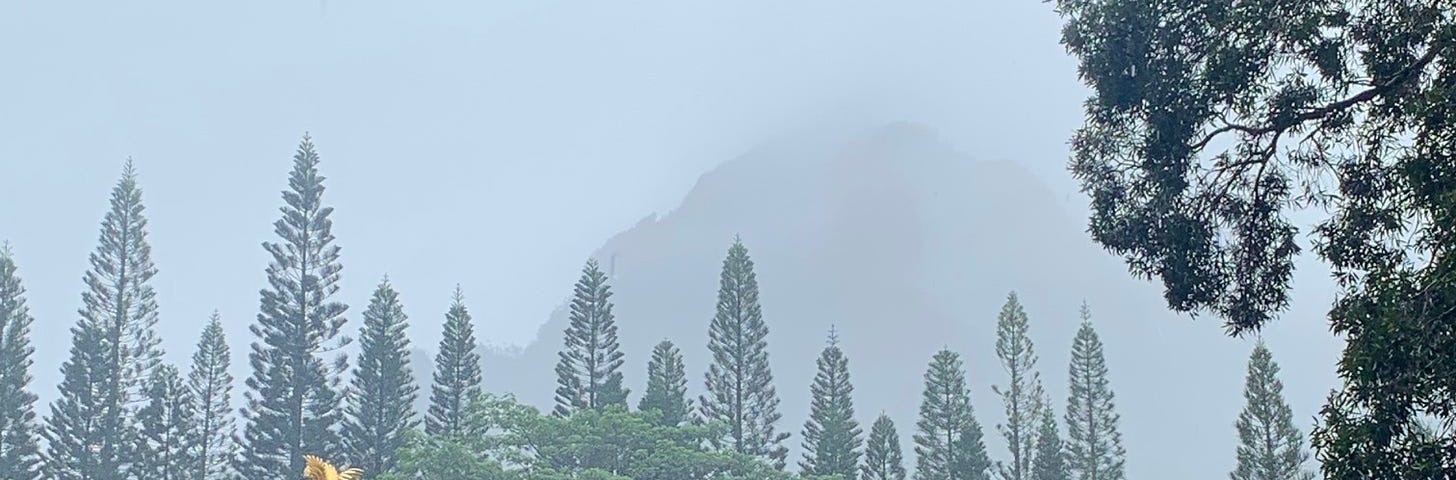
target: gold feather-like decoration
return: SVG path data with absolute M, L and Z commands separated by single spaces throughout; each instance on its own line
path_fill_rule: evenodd
M 310 480 L 358 480 L 362 478 L 363 470 L 357 467 L 346 468 L 341 472 L 333 465 L 316 456 L 310 455 L 303 455 L 306 463 L 303 471 L 303 475 Z

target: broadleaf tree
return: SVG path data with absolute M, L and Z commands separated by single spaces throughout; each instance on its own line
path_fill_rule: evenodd
M 1083 126 L 1073 135 L 1071 170 L 1092 202 L 1088 229 L 1096 243 L 1125 258 L 1134 276 L 1160 279 L 1168 305 L 1176 311 L 1216 313 L 1234 336 L 1256 332 L 1288 307 L 1295 258 L 1305 253 L 1295 238 L 1310 233 L 1313 255 L 1328 265 L 1341 293 L 1329 313 L 1330 329 L 1347 343 L 1337 369 L 1341 386 L 1328 398 L 1312 437 L 1324 476 L 1332 480 L 1456 477 L 1456 429 L 1425 436 L 1413 428 L 1423 419 L 1449 426 L 1456 418 L 1456 398 L 1443 392 L 1456 370 L 1456 325 L 1447 320 L 1456 303 L 1456 258 L 1449 254 L 1456 239 L 1456 74 L 1456 6 L 1449 0 L 1306 0 L 1290 2 L 1153 2 L 1149 0 L 1055 0 L 1056 11 L 1065 19 L 1061 41 L 1079 63 L 1078 74 L 1091 89 Z

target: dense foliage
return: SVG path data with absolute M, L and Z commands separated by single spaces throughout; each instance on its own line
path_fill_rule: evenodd
M 583 478 L 619 480 L 772 479 L 809 478 L 785 474 L 749 455 L 712 448 L 711 439 L 723 436 L 724 425 L 718 423 L 665 425 L 652 413 L 633 413 L 619 407 L 581 410 L 568 416 L 543 414 L 535 408 L 519 404 L 511 397 L 484 395 L 469 406 L 468 435 L 456 437 L 417 435 L 401 456 L 401 468 L 380 479 L 528 479 Z
M 1135 275 L 1160 278 L 1169 307 L 1184 312 L 1210 311 L 1224 318 L 1232 334 L 1256 331 L 1286 308 L 1301 228 L 1291 218 L 1310 206 L 1330 215 L 1312 228 L 1314 253 L 1330 266 L 1343 293 L 1328 315 L 1333 332 L 1348 342 L 1337 370 L 1344 384 L 1328 401 L 1313 437 L 1327 479 L 1456 478 L 1456 429 L 1422 430 L 1422 422 L 1450 426 L 1455 419 L 1456 327 L 1449 314 L 1456 305 L 1456 259 L 1450 254 L 1456 239 L 1456 14 L 1452 0 L 1310 0 L 1235 2 L 1120 0 L 1055 0 L 1057 10 L 1066 20 L 1061 41 L 1079 61 L 1079 75 L 1094 91 L 1086 104 L 1086 122 L 1074 135 L 1072 171 L 1091 198 L 1090 233 L 1097 242 L 1125 258 Z

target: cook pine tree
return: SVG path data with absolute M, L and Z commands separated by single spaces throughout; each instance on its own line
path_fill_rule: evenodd
M 853 387 L 850 379 L 848 359 L 839 346 L 837 332 L 831 329 L 828 346 L 824 348 L 816 362 L 817 372 L 810 389 L 811 397 L 810 416 L 802 431 L 804 458 L 800 463 L 801 471 L 804 475 L 832 476 L 837 475 L 845 479 L 853 479 L 857 474 L 863 441 L 862 432 L 856 420 L 852 397 Z
M 154 370 L 147 384 L 146 405 L 138 411 L 139 440 L 133 478 L 149 480 L 195 480 L 194 472 L 187 467 L 199 464 L 200 446 L 193 393 L 174 366 L 165 364 Z
M 1067 425 L 1066 458 L 1070 470 L 1077 480 L 1124 480 L 1124 463 L 1125 453 L 1118 428 L 1120 417 L 1115 411 L 1114 396 L 1108 381 L 1108 372 L 1103 353 L 1103 345 L 1093 327 L 1089 308 L 1084 304 L 1081 310 L 1082 323 L 1074 339 L 1069 368 L 1068 402 L 1065 420 Z
M 1007 386 L 1002 387 L 993 386 L 993 391 L 1002 398 L 1006 417 L 1005 423 L 996 426 L 1006 441 L 1009 451 L 1009 463 L 997 462 L 996 471 L 1003 480 L 1029 480 L 1033 466 L 1041 415 L 1040 410 L 1043 391 L 1036 365 L 1037 359 L 1029 332 L 1029 322 L 1025 311 L 1016 294 L 1011 292 L 998 315 L 996 353 L 1004 370 L 1009 376 Z
M 197 429 L 197 459 L 195 471 L 190 474 L 192 479 L 205 480 L 233 480 L 231 460 L 237 455 L 237 446 L 233 438 L 236 433 L 232 403 L 232 386 L 233 378 L 229 372 L 231 364 L 230 351 L 221 322 L 220 314 L 214 312 L 203 330 L 192 359 L 191 369 L 187 376 L 187 384 L 193 399 L 192 409 Z
M 989 480 L 992 466 L 984 445 L 982 428 L 975 418 L 962 362 L 959 355 L 946 348 L 935 354 L 924 377 L 924 390 L 914 437 L 916 457 L 915 480 Z
M 689 420 L 691 401 L 687 396 L 687 379 L 682 355 L 679 349 L 669 340 L 663 340 L 654 347 L 647 369 L 647 385 L 637 407 L 639 411 L 654 412 L 661 425 L 675 426 Z
M 101 269 L 107 266 L 115 268 L 110 275 L 99 275 L 86 279 L 88 286 L 95 281 L 112 281 L 107 288 L 90 288 L 92 292 L 117 293 L 127 289 L 131 291 L 110 298 L 113 328 L 122 338 L 118 356 L 125 359 L 122 363 L 123 380 L 129 413 L 133 416 L 145 401 L 147 385 L 153 370 L 161 366 L 164 353 L 156 330 L 158 321 L 155 292 L 149 281 L 157 272 L 150 256 L 150 246 L 147 240 L 147 220 L 141 196 L 142 192 L 132 160 L 128 158 L 125 164 L 123 178 L 117 188 L 122 197 L 123 215 L 118 215 L 117 226 L 126 225 L 115 237 L 121 247 L 103 249 L 98 247 L 97 253 L 107 252 L 115 255 L 108 261 L 103 261 Z M 118 212 L 114 193 L 112 211 Z M 133 274 L 134 281 L 121 278 Z
M 348 458 L 351 464 L 361 467 L 367 472 L 386 472 L 397 464 L 398 455 L 406 440 L 406 434 L 418 424 L 413 406 L 418 395 L 418 388 L 414 380 L 409 359 L 410 343 L 407 336 L 408 320 L 398 293 L 386 277 L 377 287 L 366 310 L 362 313 L 363 325 L 358 337 L 360 350 L 345 407 L 346 415 L 342 430 Z
M 466 408 L 470 400 L 481 394 L 482 375 L 479 356 L 476 351 L 477 341 L 473 330 L 472 319 L 464 301 L 463 291 L 457 286 L 443 324 L 443 334 L 435 360 L 435 369 L 432 380 L 430 401 L 425 422 L 425 430 L 427 434 L 458 436 L 466 433 Z
M 235 470 L 243 477 L 254 480 L 292 480 L 303 470 L 305 453 L 336 459 L 344 453 L 337 430 L 342 420 L 341 376 L 347 369 L 347 358 L 338 352 L 331 362 L 324 357 L 348 343 L 348 338 L 340 335 L 348 306 L 333 299 L 340 287 L 340 247 L 333 242 L 331 214 L 333 209 L 323 204 L 324 178 L 319 171 L 320 158 L 310 137 L 306 134 L 297 149 L 287 188 L 283 192 L 282 217 L 273 224 L 278 241 L 263 243 L 272 260 L 266 270 L 268 285 L 260 291 L 260 311 L 251 330 L 255 338 L 248 356 L 252 373 L 245 382 L 244 403 L 240 413 L 245 423 Z
M 26 302 L 25 289 L 17 272 L 17 266 L 9 243 L 0 243 L 0 478 L 18 480 L 36 480 L 40 478 L 40 452 L 38 443 L 39 427 L 36 421 L 35 406 L 37 396 L 28 390 L 32 377 L 31 373 L 33 348 L 30 343 L 30 330 L 33 320 Z
M 785 467 L 788 448 L 784 444 L 790 434 L 776 432 L 775 428 L 782 415 L 778 410 L 780 400 L 776 392 L 770 367 L 767 340 L 769 329 L 764 320 L 758 298 L 759 290 L 753 262 L 740 238 L 735 238 L 724 261 L 721 273 L 716 312 L 710 324 L 708 349 L 713 359 L 705 376 L 706 394 L 699 399 L 702 419 L 721 422 L 729 427 L 726 437 L 715 441 L 739 453 L 762 458 L 779 469 Z
M 1056 417 L 1050 399 L 1043 397 L 1040 417 L 1036 439 L 1036 448 L 1030 476 L 1031 480 L 1070 480 L 1072 477 L 1065 458 L 1066 454 L 1058 428 Z
M 1292 412 L 1282 393 L 1283 385 L 1278 377 L 1280 368 L 1261 339 L 1256 345 L 1250 357 L 1244 392 L 1246 404 L 1235 423 L 1239 439 L 1236 455 L 1237 463 L 1230 475 L 1231 480 L 1313 480 L 1315 472 L 1305 469 L 1311 455 L 1304 448 L 1304 436 L 1294 423 Z
M 905 480 L 907 473 L 904 462 L 899 435 L 892 420 L 882 412 L 872 425 L 867 441 L 863 465 L 861 467 L 860 480 Z M 851 480 L 855 477 L 844 477 Z
M 62 363 L 58 398 L 52 404 L 42 435 L 48 445 L 44 453 L 48 477 L 56 480 L 125 478 L 135 458 L 136 410 L 142 397 L 143 381 L 158 364 L 162 353 L 153 330 L 157 320 L 157 302 L 150 281 L 157 271 L 150 257 L 142 193 L 133 163 L 128 159 L 110 197 L 110 207 L 102 221 L 97 246 L 89 258 L 90 267 L 83 276 L 85 286 L 77 324 L 73 327 L 70 357 Z
M 570 305 L 569 324 L 564 333 L 564 347 L 558 354 L 558 363 L 555 370 L 558 377 L 554 413 L 563 416 L 585 409 L 601 410 L 609 406 L 625 407 L 628 390 L 624 387 L 621 369 L 625 359 L 619 347 L 611 297 L 612 293 L 605 274 L 595 259 L 589 259 L 584 266 L 581 277 L 575 285 L 573 298 Z

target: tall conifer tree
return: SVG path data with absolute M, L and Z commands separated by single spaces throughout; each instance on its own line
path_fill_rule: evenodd
M 560 351 L 556 372 L 558 376 L 555 414 L 566 415 L 582 409 L 602 409 L 610 405 L 625 407 L 628 391 L 623 384 L 620 368 L 624 362 L 617 340 L 617 329 L 612 311 L 611 292 L 606 276 L 595 259 L 588 259 L 574 290 L 574 297 L 570 306 L 570 324 L 564 332 L 564 348 Z
M 100 324 L 84 318 L 71 330 L 72 338 L 70 356 L 61 366 L 60 397 L 53 401 L 42 434 L 48 444 L 44 454 L 45 478 L 59 480 L 126 479 L 126 461 L 131 458 L 130 443 L 123 440 L 133 438 L 133 434 L 126 429 L 119 378 L 119 369 L 107 353 L 106 329 Z
M 915 439 L 916 465 L 915 480 L 989 480 L 991 465 L 983 441 L 983 433 L 973 411 L 962 362 L 958 354 L 944 348 L 934 356 L 925 375 L 925 385 Z
M 1072 477 L 1065 458 L 1066 454 L 1058 429 L 1057 423 L 1050 399 L 1043 397 L 1039 428 L 1037 436 L 1036 451 L 1031 471 L 1031 480 L 1071 480 Z
M 33 321 L 26 304 L 25 290 L 18 275 L 12 252 L 8 243 L 0 243 L 0 479 L 21 480 L 35 480 L 40 478 L 40 454 L 38 446 L 38 427 L 34 407 L 37 397 L 27 389 L 32 379 L 31 373 L 33 348 L 30 343 L 30 328 Z
M 722 266 L 716 313 L 710 325 L 708 348 L 714 358 L 705 377 L 707 394 L 700 399 L 702 418 L 724 422 L 730 428 L 724 441 L 737 452 L 764 458 L 781 469 L 785 466 L 788 448 L 783 444 L 790 434 L 775 432 L 775 425 L 781 418 L 778 408 L 780 401 L 774 388 L 767 346 L 768 327 L 764 321 L 758 299 L 758 287 L 753 262 L 741 240 L 735 237 Z
M 1120 417 L 1115 411 L 1114 396 L 1109 386 L 1102 344 L 1093 327 L 1088 307 L 1084 304 L 1081 311 L 1082 323 L 1074 339 L 1069 370 L 1069 390 L 1066 420 L 1068 431 L 1066 447 L 1068 465 L 1077 480 L 1123 480 L 1125 451 L 1122 446 L 1118 425 Z
M 873 424 L 867 442 L 864 463 L 861 468 L 860 480 L 905 480 L 907 473 L 905 468 L 899 436 L 892 420 L 886 415 L 882 413 Z
M 430 404 L 425 425 L 426 432 L 432 435 L 459 435 L 465 433 L 466 408 L 470 400 L 481 394 L 481 360 L 476 350 L 477 342 L 462 290 L 457 286 L 453 296 L 452 303 L 445 317 L 443 334 L 435 360 L 435 368 L 431 390 Z
M 1039 375 L 1035 368 L 1037 360 L 1029 333 L 1028 318 L 1016 294 L 1011 292 L 998 316 L 996 351 L 1003 368 L 1009 376 L 1006 388 L 993 386 L 993 390 L 1002 398 L 1005 408 L 1006 422 L 997 426 L 1008 444 L 1010 463 L 997 462 L 997 472 L 1003 480 L 1029 480 L 1032 468 L 1043 393 Z
M 1261 339 L 1256 345 L 1249 361 L 1244 394 L 1246 406 L 1237 418 L 1236 425 L 1240 442 L 1237 448 L 1237 466 L 1230 476 L 1231 480 L 1312 480 L 1315 473 L 1305 468 L 1311 454 L 1303 448 L 1304 437 L 1293 421 L 1292 411 L 1282 395 L 1282 381 L 1278 378 L 1279 367 Z
M 811 386 L 811 406 L 810 417 L 804 426 L 803 435 L 804 460 L 800 462 L 802 473 L 806 475 L 839 475 L 845 479 L 853 479 L 857 474 L 863 440 L 862 431 L 854 417 L 853 388 L 850 378 L 848 360 L 839 346 L 837 332 L 831 330 L 828 345 L 817 360 L 817 373 Z
M 237 455 L 237 447 L 233 437 L 236 433 L 231 396 L 233 378 L 229 372 L 231 361 L 230 352 L 218 312 L 214 312 L 205 327 L 192 358 L 191 370 L 188 374 L 187 383 L 194 400 L 192 410 L 196 418 L 198 440 L 197 467 L 191 478 L 199 480 L 233 480 L 231 460 Z
M 351 463 L 369 472 L 386 472 L 396 465 L 400 449 L 404 446 L 407 433 L 418 424 L 413 407 L 418 391 L 410 368 L 407 318 L 397 292 L 385 277 L 376 289 L 367 309 L 363 313 L 363 326 L 359 335 L 360 351 L 346 406 L 347 415 L 343 428 L 343 436 Z
M 102 221 L 97 248 L 89 257 L 91 267 L 85 274 L 79 323 L 72 330 L 73 339 L 70 358 L 63 363 L 59 398 L 53 402 L 43 435 L 47 442 L 46 461 L 50 477 L 59 480 L 111 478 L 126 478 L 133 460 L 136 434 L 134 402 L 140 400 L 143 381 L 157 365 L 162 355 L 154 331 L 157 306 L 150 280 L 156 274 L 147 240 L 147 225 L 135 168 L 128 158 L 122 176 L 111 192 L 110 208 Z
M 147 386 L 146 405 L 138 412 L 139 436 L 134 478 L 141 480 L 196 480 L 192 466 L 199 464 L 201 448 L 199 432 L 194 411 L 195 400 L 191 391 L 174 366 L 164 364 L 154 370 Z
M 341 376 L 347 369 L 346 357 L 339 353 L 332 362 L 326 362 L 323 356 L 349 342 L 338 334 L 345 323 L 346 305 L 332 299 L 339 289 L 339 247 L 334 242 L 330 217 L 333 209 L 322 204 L 325 178 L 318 171 L 320 158 L 309 135 L 305 135 L 296 152 L 288 188 L 283 191 L 282 217 L 273 225 L 280 241 L 263 244 L 273 260 L 266 269 L 269 285 L 260 291 L 260 312 L 251 330 L 256 338 L 248 358 L 253 371 L 246 381 L 242 450 L 236 465 L 238 473 L 249 480 L 294 480 L 303 469 L 305 453 L 338 459 L 343 452 L 338 432 L 343 413 L 340 403 Z
M 114 335 L 121 335 L 122 350 L 115 355 L 123 361 L 123 383 L 130 412 L 133 416 L 146 397 L 145 391 L 153 370 L 161 365 L 164 352 L 155 329 L 158 321 L 155 293 L 149 281 L 157 272 L 150 256 L 145 209 L 142 202 L 142 193 L 132 161 L 129 157 L 125 164 L 123 177 L 113 193 L 111 215 L 117 219 L 111 226 L 121 230 L 103 234 L 97 253 L 101 255 L 100 267 L 94 259 L 86 281 L 92 293 L 116 295 L 100 301 L 108 306 Z M 107 238 L 114 240 L 116 244 L 108 245 Z M 102 230 L 109 228 L 104 220 Z
M 656 411 L 663 425 L 675 426 L 689 420 L 688 416 L 691 408 L 691 402 L 687 397 L 687 382 L 684 363 L 681 352 L 671 341 L 664 340 L 655 346 L 647 368 L 647 385 L 643 395 L 638 404 L 638 409 L 642 411 Z

